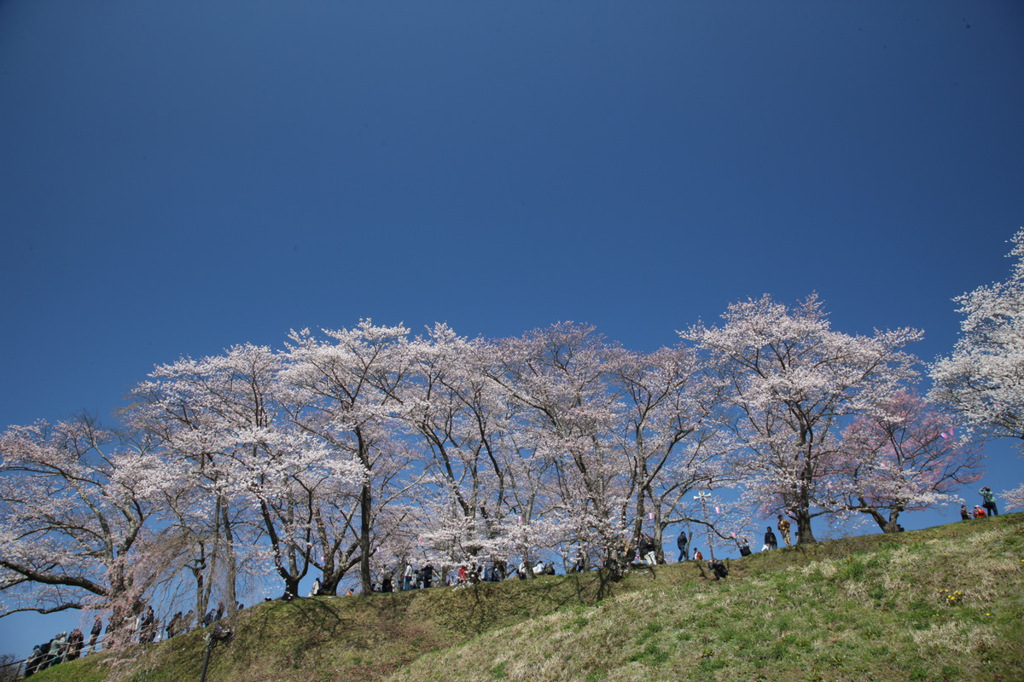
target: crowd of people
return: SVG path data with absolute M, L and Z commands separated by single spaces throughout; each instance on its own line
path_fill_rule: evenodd
M 99 650 L 99 642 L 103 629 L 102 618 L 96 615 L 91 629 L 87 645 L 83 633 L 79 627 L 74 629 L 69 633 L 63 631 L 47 642 L 35 646 L 25 663 L 24 677 L 28 677 L 35 673 L 67 661 L 76 659 L 93 651 Z
M 25 661 L 24 674 L 26 678 L 49 667 L 84 656 L 101 649 L 103 640 L 109 632 L 109 623 L 105 633 L 102 617 L 98 615 L 94 619 L 87 643 L 80 628 L 76 628 L 69 633 L 63 631 L 47 642 L 35 646 L 29 656 Z M 135 619 L 128 620 L 126 639 L 127 643 L 151 643 L 159 640 L 159 622 L 151 605 L 147 606 Z M 194 621 L 195 611 L 190 609 L 185 615 L 179 610 L 170 619 L 164 629 L 164 640 L 189 632 Z M 225 606 L 223 602 L 219 602 L 216 608 L 212 608 L 197 625 L 201 627 L 206 627 L 222 619 L 225 615 Z M 239 602 L 236 607 L 240 610 L 245 606 Z

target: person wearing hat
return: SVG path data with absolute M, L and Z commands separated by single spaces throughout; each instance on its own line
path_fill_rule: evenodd
M 980 493 L 983 498 L 983 505 L 987 515 L 992 516 L 998 515 L 994 494 L 988 486 L 981 487 Z

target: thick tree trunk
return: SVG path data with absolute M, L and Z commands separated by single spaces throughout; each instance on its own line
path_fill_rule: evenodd
M 816 542 L 811 527 L 811 519 L 807 510 L 799 510 L 796 515 L 798 539 L 796 544 L 808 544 Z
M 226 572 L 223 596 L 227 604 L 227 611 L 229 616 L 234 615 L 237 610 L 236 583 L 237 577 L 237 566 L 233 543 L 233 535 L 228 513 L 227 504 L 221 508 L 226 558 Z
M 364 594 L 370 594 L 372 590 L 372 585 L 370 565 L 370 557 L 371 549 L 370 542 L 371 524 L 372 490 L 368 483 L 362 486 L 360 497 L 360 554 L 360 567 L 361 589 Z
M 800 476 L 800 483 L 798 493 L 798 503 L 796 511 L 797 530 L 798 536 L 796 544 L 816 543 L 811 526 L 811 517 L 810 513 L 811 493 L 814 489 L 813 465 L 814 461 L 813 452 L 813 432 L 808 429 L 800 434 L 801 457 L 803 458 L 803 466 Z
M 288 575 L 285 579 L 285 592 L 294 596 L 299 596 L 299 587 L 300 579 L 292 575 Z
M 202 553 L 194 568 L 191 568 L 196 584 L 196 593 L 194 614 L 198 614 L 196 621 L 186 623 L 186 627 L 190 629 L 194 627 L 202 621 L 208 602 L 207 592 L 204 585 L 205 577 L 203 572 L 205 569 L 205 548 L 200 549 Z

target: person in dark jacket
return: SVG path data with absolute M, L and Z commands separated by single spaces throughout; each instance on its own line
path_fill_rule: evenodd
M 764 536 L 764 542 L 765 546 L 768 550 L 772 550 L 777 549 L 778 546 L 777 539 L 771 527 L 772 526 L 767 526 L 766 532 Z
M 78 658 L 82 650 L 84 639 L 82 631 L 77 627 L 68 635 L 67 651 L 65 660 L 74 660 Z
M 151 642 L 155 639 L 156 627 L 156 621 L 154 612 L 151 606 L 147 606 L 147 609 L 141 621 L 140 633 L 139 638 L 140 643 L 147 643 Z
M 97 644 L 99 638 L 102 633 L 102 620 L 100 616 L 96 615 L 91 629 L 89 642 L 86 653 L 99 650 L 99 646 Z
M 46 645 L 36 645 L 26 661 L 24 673 L 24 677 L 28 678 L 38 670 L 41 663 L 44 658 L 44 654 L 43 647 L 46 646 L 48 651 L 48 642 Z
M 736 542 L 741 556 L 749 556 L 751 553 L 748 540 L 744 538 Z
M 677 547 L 679 551 L 679 562 L 683 562 L 687 557 L 687 546 L 688 540 L 685 531 L 680 531 L 679 535 L 677 538 Z

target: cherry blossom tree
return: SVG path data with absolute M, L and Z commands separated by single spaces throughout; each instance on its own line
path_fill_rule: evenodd
M 403 475 L 411 460 L 408 449 L 397 436 L 395 422 L 402 407 L 400 392 L 410 370 L 410 356 L 408 350 L 408 329 L 402 326 L 388 327 L 373 325 L 370 320 L 363 320 L 355 329 L 323 330 L 324 339 L 317 338 L 308 330 L 291 333 L 287 357 L 289 366 L 281 377 L 294 391 L 294 401 L 300 406 L 293 419 L 305 432 L 320 440 L 336 461 L 347 462 L 358 470 L 358 512 L 352 522 L 358 541 L 361 586 L 365 593 L 372 587 L 371 554 L 374 548 L 374 523 L 384 507 L 397 501 L 405 485 Z
M 0 515 L 5 520 L 0 530 L 0 594 L 4 599 L 0 616 L 22 611 L 49 613 L 70 609 L 111 609 L 111 631 L 117 633 L 125 620 L 141 612 L 146 594 L 162 574 L 162 568 L 144 560 L 155 537 L 150 525 L 160 493 L 176 485 L 175 468 L 160 460 L 146 442 L 101 428 L 94 419 L 85 416 L 52 424 L 42 421 L 26 426 L 10 426 L 0 437 Z
M 516 451 L 520 453 L 519 463 L 529 469 L 519 477 L 542 483 L 541 496 L 522 501 L 518 509 L 528 525 L 544 515 L 548 524 L 561 519 L 564 539 L 608 551 L 620 545 L 624 530 L 624 509 L 628 501 L 626 481 L 627 464 L 612 435 L 620 405 L 611 380 L 622 357 L 621 348 L 607 344 L 592 326 L 561 323 L 504 341 L 498 346 L 501 362 L 493 377 L 505 390 L 514 408 Z M 542 498 L 545 503 L 538 511 L 537 502 Z M 519 486 L 520 494 L 531 488 Z
M 1016 488 L 1004 491 L 1000 494 L 1004 500 L 1005 510 L 1008 511 L 1016 509 L 1024 509 L 1024 483 Z
M 341 455 L 341 462 L 349 469 L 336 476 L 327 475 L 315 489 L 316 495 L 312 502 L 312 519 L 314 546 L 310 559 L 312 565 L 321 572 L 320 595 L 334 595 L 341 581 L 361 560 L 359 537 L 355 530 L 358 526 L 359 514 L 359 490 L 362 479 L 362 471 L 347 455 L 332 449 L 328 457 L 337 460 Z
M 731 485 L 725 458 L 731 444 L 720 436 L 719 417 L 724 398 L 719 387 L 704 374 L 702 365 L 693 351 L 681 346 L 673 348 L 663 348 L 652 353 L 625 352 L 614 379 L 620 387 L 622 408 L 617 421 L 616 438 L 629 466 L 628 487 L 632 494 L 632 539 L 636 543 L 649 520 L 659 559 L 663 559 L 663 531 L 669 525 L 685 521 L 704 524 L 707 520 L 694 504 L 692 491 Z
M 214 533 L 223 532 L 223 543 L 212 543 L 213 552 L 223 545 L 228 577 L 223 595 L 232 612 L 235 600 L 234 580 L 238 550 L 245 545 L 247 555 L 261 550 L 259 539 L 265 537 L 268 556 L 286 591 L 296 595 L 299 582 L 307 573 L 312 561 L 312 541 L 317 528 L 318 503 L 328 488 L 335 493 L 338 482 L 351 479 L 358 467 L 331 457 L 332 450 L 293 424 L 296 407 L 288 401 L 294 396 L 278 381 L 286 358 L 267 347 L 245 344 L 229 348 L 224 354 L 195 361 L 186 359 L 157 368 L 146 383 L 137 388 L 136 422 L 160 434 L 166 447 L 193 465 L 193 477 L 210 491 L 212 518 L 220 520 Z M 232 512 L 248 511 L 239 524 L 230 522 Z M 236 534 L 240 530 L 247 533 L 249 541 L 242 544 Z
M 402 419 L 413 436 L 422 441 L 423 476 L 418 485 L 427 488 L 431 513 L 416 515 L 425 522 L 416 534 L 429 545 L 443 546 L 451 550 L 445 558 L 449 562 L 469 561 L 477 556 L 507 555 L 507 538 L 502 531 L 503 524 L 513 515 L 509 490 L 514 480 L 506 465 L 509 422 L 509 408 L 502 389 L 488 374 L 495 354 L 492 345 L 480 339 L 470 340 L 458 336 L 447 325 L 436 325 L 425 338 L 417 338 L 409 349 L 413 359 L 412 369 L 400 395 L 403 406 Z
M 838 489 L 846 495 L 846 506 L 850 511 L 868 514 L 884 532 L 897 532 L 899 515 L 905 511 L 917 511 L 956 500 L 955 492 L 960 486 L 980 480 L 982 459 L 979 446 L 956 437 L 950 417 L 927 404 L 922 398 L 903 390 L 887 399 L 871 412 L 860 416 L 843 431 Z
M 958 311 L 965 317 L 961 323 L 961 334 L 950 357 L 940 359 L 932 365 L 930 374 L 934 385 L 929 395 L 930 400 L 947 406 L 960 414 L 986 437 L 1008 437 L 1024 439 L 1024 228 L 1012 237 L 1014 246 L 1009 255 L 1017 259 L 1008 280 L 981 287 L 953 299 L 961 305 Z
M 132 391 L 132 403 L 125 412 L 126 419 L 135 428 L 153 438 L 179 470 L 180 487 L 164 498 L 162 507 L 170 528 L 175 531 L 182 546 L 189 553 L 181 565 L 191 573 L 195 588 L 194 612 L 200 621 L 206 611 L 214 589 L 218 589 L 233 603 L 237 585 L 235 532 L 244 525 L 243 506 L 236 503 L 230 491 L 230 466 L 220 455 L 219 414 L 207 408 L 211 396 L 217 395 L 218 373 L 211 368 L 213 361 L 182 358 L 176 362 L 155 367 L 148 380 L 141 382 Z
M 729 305 L 721 328 L 698 324 L 680 335 L 695 344 L 718 377 L 738 417 L 732 425 L 736 438 L 747 449 L 745 497 L 767 516 L 789 510 L 796 519 L 800 542 L 814 542 L 811 519 L 836 510 L 828 486 L 838 464 L 838 431 L 844 418 L 860 413 L 895 392 L 913 373 L 914 357 L 899 350 L 922 336 L 920 331 L 907 328 L 857 337 L 833 331 L 817 296 L 813 294 L 792 309 L 765 296 Z

